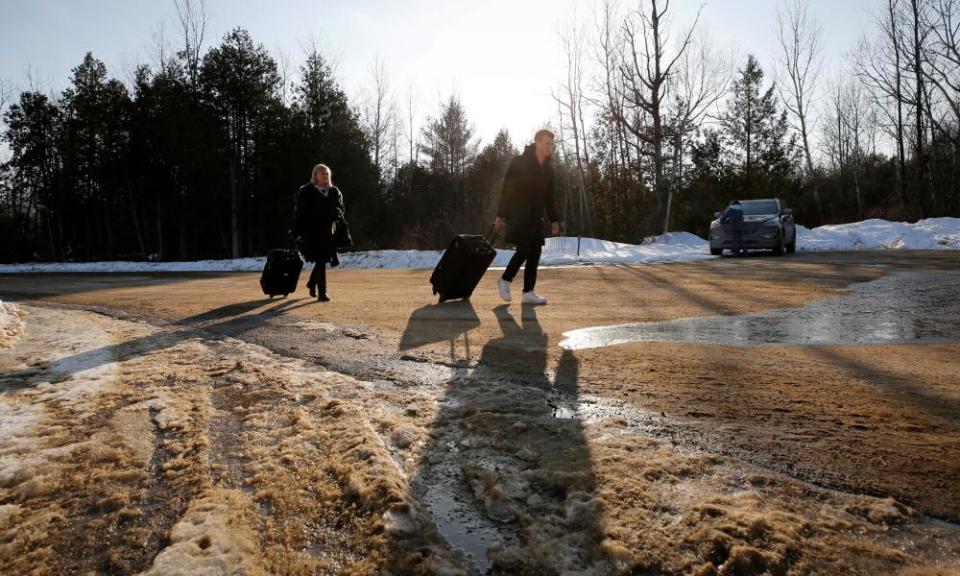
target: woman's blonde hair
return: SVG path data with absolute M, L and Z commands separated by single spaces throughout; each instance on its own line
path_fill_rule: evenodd
M 321 163 L 314 166 L 311 173 L 311 183 L 316 183 L 316 178 L 317 172 L 321 170 L 326 170 L 329 175 L 329 185 L 333 187 L 332 174 L 332 170 L 326 165 Z

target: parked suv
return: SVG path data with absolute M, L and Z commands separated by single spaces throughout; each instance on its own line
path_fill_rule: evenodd
M 785 253 L 794 253 L 796 249 L 796 230 L 791 209 L 784 208 L 779 199 L 740 200 L 744 218 L 743 242 L 746 250 L 772 250 L 775 255 L 781 255 Z M 735 250 L 733 235 L 729 223 L 721 222 L 722 212 L 714 212 L 715 220 L 711 222 L 709 235 L 710 251 L 712 255 L 721 255 L 724 249 Z

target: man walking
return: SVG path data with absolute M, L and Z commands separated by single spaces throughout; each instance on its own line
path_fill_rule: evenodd
M 505 176 L 495 225 L 497 230 L 507 226 L 506 241 L 515 245 L 516 250 L 498 283 L 500 297 L 507 302 L 511 300 L 510 284 L 518 272 L 521 265 L 525 265 L 522 304 L 546 304 L 546 300 L 534 291 L 542 248 L 545 243 L 542 218 L 545 209 L 551 223 L 551 235 L 559 235 L 559 226 L 557 212 L 553 197 L 553 170 L 550 160 L 555 138 L 551 131 L 542 128 L 535 135 L 534 143 L 527 146 L 522 154 L 512 160 Z

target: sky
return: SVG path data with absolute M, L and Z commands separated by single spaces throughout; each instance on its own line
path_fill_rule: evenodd
M 204 47 L 214 47 L 231 28 L 243 27 L 276 57 L 283 52 L 294 67 L 300 63 L 305 47 L 314 41 L 335 64 L 338 80 L 355 102 L 371 87 L 374 62 L 381 59 L 398 97 L 404 101 L 412 91 L 417 118 L 438 115 L 440 103 L 456 92 L 483 143 L 489 143 L 500 128 L 507 128 L 516 144 L 530 140 L 534 131 L 557 116 L 552 95 L 566 72 L 558 31 L 572 19 L 588 23 L 593 13 L 594 0 L 270 0 L 207 0 L 208 28 Z M 174 47 L 179 44 L 174 0 L 0 0 L 0 79 L 19 91 L 34 86 L 46 92 L 62 90 L 69 82 L 70 72 L 89 50 L 107 65 L 108 74 L 128 83 L 137 63 L 156 63 L 159 37 Z M 748 52 L 754 54 L 766 69 L 772 67 L 776 43 L 775 13 L 780 0 L 672 0 L 676 26 L 686 26 L 702 4 L 701 24 L 717 44 L 734 48 L 744 60 Z M 869 28 L 883 0 L 809 0 L 810 11 L 820 20 L 825 35 L 825 71 L 829 76 L 842 70 L 844 54 L 853 48 L 862 32 Z M 638 7 L 640 0 L 620 0 L 625 7 Z

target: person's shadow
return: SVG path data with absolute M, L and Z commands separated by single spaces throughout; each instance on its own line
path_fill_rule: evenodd
M 218 339 L 226 337 L 238 337 L 265 324 L 270 320 L 295 309 L 315 303 L 314 299 L 304 300 L 284 299 L 256 313 L 258 308 L 271 303 L 269 299 L 263 298 L 245 302 L 230 304 L 179 320 L 175 324 L 179 328 L 171 331 L 160 331 L 146 336 L 95 348 L 35 365 L 28 369 L 0 376 L 0 395 L 35 386 L 43 382 L 61 382 L 77 374 L 111 363 L 124 361 L 175 346 L 190 338 Z
M 472 372 L 449 381 L 430 433 L 430 441 L 412 477 L 411 489 L 416 501 L 424 504 L 438 532 L 476 573 L 534 574 L 575 573 L 602 566 L 605 561 L 599 547 L 603 537 L 589 447 L 580 421 L 576 418 L 578 363 L 572 352 L 549 347 L 548 337 L 539 324 L 535 306 L 522 306 L 519 322 L 505 304 L 493 310 L 503 335 L 486 343 Z
M 470 356 L 469 332 L 480 325 L 480 320 L 469 300 L 462 300 L 439 304 L 430 304 L 417 309 L 413 312 L 401 337 L 399 348 L 401 352 L 444 341 L 449 342 L 451 361 L 458 360 L 456 353 L 457 342 L 462 335 L 465 348 L 465 360 L 469 362 Z

